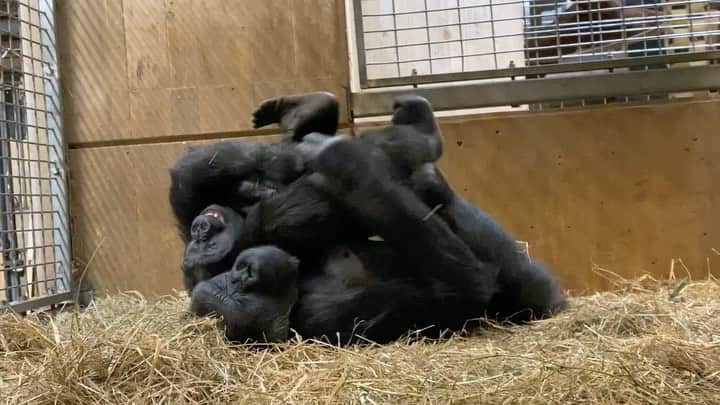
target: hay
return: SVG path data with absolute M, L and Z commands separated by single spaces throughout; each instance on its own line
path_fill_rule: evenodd
M 293 342 L 272 351 L 228 346 L 210 321 L 194 319 L 183 314 L 188 302 L 181 294 L 152 303 L 132 294 L 102 299 L 82 313 L 62 313 L 49 320 L 33 315 L 23 319 L 10 315 L 0 316 L 0 397 L 11 403 L 57 403 L 78 404 L 101 403 L 348 403 L 371 404 L 398 403 L 499 403 L 548 404 L 553 403 L 720 404 L 720 282 L 713 280 L 683 284 L 642 279 L 621 287 L 618 291 L 572 299 L 572 308 L 560 317 L 523 327 L 505 328 L 495 327 L 481 334 L 432 342 L 399 343 L 382 347 L 354 347 L 342 349 L 318 342 Z

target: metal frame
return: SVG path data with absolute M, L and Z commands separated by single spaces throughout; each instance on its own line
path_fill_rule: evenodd
M 652 65 L 714 60 L 720 60 L 720 51 L 702 52 L 653 56 L 629 57 L 607 60 L 553 64 L 491 70 L 428 75 L 378 79 L 369 79 L 365 76 L 363 89 L 380 88 L 398 86 L 429 84 L 464 81 L 522 77 L 527 76 L 541 75 L 598 70 L 610 70 L 619 68 L 642 67 Z
M 355 44 L 358 66 L 352 66 L 358 73 L 360 91 L 352 93 L 352 114 L 357 118 L 391 114 L 392 99 L 395 95 L 410 92 L 427 96 L 437 111 L 487 107 L 512 106 L 553 101 L 620 96 L 643 96 L 678 92 L 711 90 L 720 87 L 718 83 L 720 52 L 716 50 L 646 56 L 619 56 L 601 60 L 535 65 L 453 73 L 416 75 L 374 79 L 368 78 L 363 25 L 362 0 L 352 0 L 355 29 Z M 589 74 L 583 77 L 553 78 L 553 74 L 596 71 L 605 69 L 606 73 Z M 669 67 L 673 64 L 704 61 L 711 63 L 701 68 Z M 489 80 L 502 80 L 498 82 L 465 84 L 461 82 Z M 629 68 L 635 68 L 630 72 L 623 72 Z
M 380 92 L 370 92 L 354 93 L 352 97 L 352 110 L 354 118 L 388 115 L 392 113 L 393 98 L 403 94 L 418 94 L 432 101 L 434 111 L 440 111 L 556 101 L 594 97 L 630 96 L 714 89 L 720 89 L 720 65 L 709 65 L 683 68 L 600 74 L 588 77 L 552 78 L 529 80 L 497 82 L 426 88 L 388 90 Z
M 8 16 L 9 21 L 16 20 L 19 27 L 26 25 L 35 31 L 35 35 L 20 35 L 20 40 L 31 44 L 34 48 L 27 54 L 19 54 L 20 66 L 25 61 L 33 64 L 31 69 L 15 67 L 17 63 L 10 63 L 10 72 L 17 70 L 26 80 L 35 81 L 31 86 L 21 80 L 12 85 L 33 98 L 25 103 L 13 102 L 23 112 L 19 114 L 23 119 L 27 113 L 35 114 L 35 120 L 40 115 L 45 122 L 32 125 L 24 120 L 17 124 L 18 118 L 3 119 L 0 126 L 3 130 L 1 146 L 13 142 L 5 132 L 5 127 L 14 123 L 19 127 L 30 128 L 42 133 L 41 140 L 24 139 L 18 142 L 26 147 L 32 147 L 47 154 L 47 158 L 24 158 L 20 156 L 13 156 L 9 149 L 0 162 L 20 161 L 35 165 L 44 174 L 30 175 L 20 174 L 18 178 L 43 182 L 49 190 L 29 193 L 21 190 L 23 196 L 37 199 L 41 206 L 35 206 L 32 199 L 25 211 L 15 209 L 11 202 L 16 191 L 8 188 L 1 190 L 2 200 L 10 199 L 10 204 L 1 210 L 2 216 L 14 221 L 16 215 L 26 212 L 35 215 L 43 215 L 42 224 L 31 223 L 31 228 L 17 228 L 14 222 L 3 221 L 2 235 L 5 239 L 12 238 L 16 232 L 49 232 L 50 241 L 41 235 L 42 243 L 33 243 L 29 249 L 49 249 L 53 258 L 42 263 L 27 264 L 14 261 L 10 271 L 4 271 L 5 276 L 14 275 L 18 278 L 16 271 L 28 270 L 36 266 L 48 266 L 54 269 L 54 275 L 40 277 L 31 283 L 43 283 L 46 290 L 44 294 L 24 300 L 19 294 L 22 287 L 32 285 L 19 279 L 5 283 L 8 302 L 0 302 L 0 311 L 7 309 L 19 313 L 75 300 L 72 282 L 72 264 L 68 215 L 66 165 L 66 149 L 62 137 L 62 128 L 55 20 L 56 0 L 35 0 L 33 4 L 18 0 L 19 6 L 31 15 L 27 21 L 21 16 L 17 17 Z M 17 242 L 3 251 L 8 254 L 28 249 Z M 2 171 L 3 180 L 11 186 L 15 173 Z M 31 22 L 31 18 L 37 18 L 37 22 Z
M 720 52 L 716 51 L 698 52 L 678 54 L 670 54 L 658 56 L 636 57 L 623 56 L 607 60 L 554 64 L 513 68 L 506 68 L 477 71 L 440 74 L 433 74 L 376 79 L 368 79 L 363 26 L 362 0 L 348 0 L 353 2 L 353 17 L 355 28 L 355 38 L 360 84 L 360 89 L 368 89 L 397 86 L 426 84 L 456 81 L 477 80 L 558 73 L 643 66 L 658 63 L 673 63 L 715 60 L 719 59 Z M 604 10 L 627 9 L 637 6 L 624 6 L 626 7 L 605 8 Z M 688 3 L 697 3 L 697 0 L 689 0 Z
M 39 5 L 41 33 L 41 42 L 44 43 L 42 55 L 45 70 L 44 74 L 45 106 L 48 117 L 48 128 L 49 158 L 52 169 L 51 174 L 54 178 L 50 183 L 51 193 L 55 196 L 65 196 L 64 200 L 58 197 L 51 200 L 53 215 L 53 239 L 60 242 L 55 246 L 56 258 L 60 258 L 60 266 L 66 270 L 57 272 L 60 276 L 56 282 L 58 289 L 72 289 L 70 277 L 72 270 L 69 221 L 68 216 L 69 209 L 67 203 L 69 193 L 67 187 L 65 153 L 64 144 L 62 140 L 61 100 L 59 92 L 59 73 L 56 47 L 51 45 L 57 44 L 55 34 L 55 0 L 40 0 Z
M 48 296 L 30 299 L 25 301 L 15 303 L 10 305 L 6 304 L 4 305 L 0 304 L 0 314 L 4 311 L 8 311 L 21 314 L 40 308 L 49 307 L 65 303 L 73 302 L 75 299 L 74 293 L 71 291 Z

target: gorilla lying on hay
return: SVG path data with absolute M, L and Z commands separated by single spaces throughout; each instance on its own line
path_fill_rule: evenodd
M 459 331 L 470 320 L 484 317 L 519 322 L 550 316 L 566 308 L 565 296 L 550 273 L 518 251 L 514 240 L 491 217 L 454 192 L 433 164 L 441 154 L 441 138 L 429 102 L 419 97 L 404 97 L 395 102 L 392 126 L 356 138 L 333 136 L 337 126 L 337 102 L 326 92 L 268 100 L 255 113 L 256 127 L 278 122 L 291 136 L 275 145 L 251 145 L 239 142 L 220 143 L 191 151 L 172 169 L 170 199 L 186 248 L 183 266 L 186 285 L 191 294 L 191 310 L 199 315 L 221 314 L 229 340 L 287 341 L 290 327 L 306 338 L 326 336 L 346 345 L 359 337 L 380 343 L 391 341 L 412 330 L 421 330 L 423 335 L 435 337 L 446 330 Z M 372 235 L 382 236 L 382 241 L 367 240 Z
M 339 209 L 332 208 L 333 203 L 308 181 L 308 142 L 297 143 L 312 130 L 323 130 L 327 136 L 333 136 L 337 128 L 338 110 L 336 98 L 328 93 L 311 93 L 265 101 L 254 114 L 256 127 L 278 122 L 290 135 L 277 144 L 253 144 L 239 141 L 225 142 L 191 149 L 188 154 L 179 160 L 171 171 L 170 201 L 186 250 L 184 266 L 185 287 L 190 291 L 197 282 L 229 269 L 238 253 L 245 248 L 262 244 L 274 244 L 302 258 L 304 263 L 317 259 L 338 241 L 345 242 L 366 240 L 372 234 L 363 223 L 358 223 Z M 444 184 L 434 184 L 437 180 L 433 163 L 442 154 L 442 141 L 429 103 L 421 97 L 407 96 L 396 99 L 392 127 L 371 132 L 358 139 L 391 156 L 393 177 L 408 182 L 433 207 L 450 198 L 451 190 Z M 211 205 L 228 207 L 227 218 L 244 219 L 242 226 L 234 226 L 235 220 L 221 225 L 215 211 L 203 211 Z M 319 134 L 313 134 L 310 139 L 323 139 Z

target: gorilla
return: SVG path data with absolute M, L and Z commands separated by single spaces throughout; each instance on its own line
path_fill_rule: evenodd
M 226 328 L 225 333 L 228 340 L 247 340 L 273 342 L 281 342 L 287 339 L 289 332 L 289 314 L 298 297 L 297 280 L 298 260 L 285 252 L 273 246 L 261 246 L 245 250 L 237 258 L 230 271 L 222 273 L 199 283 L 193 290 L 191 296 L 191 311 L 199 316 L 220 315 Z
M 299 293 L 291 311 L 287 311 L 287 297 L 282 295 L 281 305 L 264 305 L 263 315 L 257 327 L 252 318 L 234 314 L 245 314 L 248 304 L 232 283 L 232 278 L 222 273 L 209 281 L 210 289 L 204 280 L 193 290 L 192 300 L 203 302 L 204 314 L 211 312 L 222 315 L 228 338 L 237 340 L 252 339 L 256 334 L 237 334 L 238 329 L 257 330 L 270 318 L 282 325 L 288 324 L 303 337 L 337 337 L 338 343 L 347 344 L 361 338 L 380 343 L 389 342 L 412 330 L 421 330 L 423 335 L 435 337 L 447 330 L 462 330 L 469 320 L 488 317 L 523 321 L 552 315 L 564 307 L 564 297 L 549 273 L 515 250 L 518 267 L 502 267 L 500 262 L 480 260 L 466 242 L 439 215 L 427 216 L 430 209 L 412 190 L 390 176 L 391 162 L 382 154 L 372 154 L 362 142 L 339 137 L 323 141 L 312 165 L 311 182 L 358 221 L 370 224 L 382 238 L 383 242 L 366 241 L 346 244 L 334 249 L 319 262 L 322 272 L 300 269 Z M 256 268 L 276 269 L 285 262 L 284 270 L 294 273 L 294 261 L 283 258 L 288 254 L 278 249 L 272 254 L 256 254 L 251 247 L 239 255 L 252 257 Z M 272 329 L 274 339 L 281 339 L 277 329 Z M 251 307 L 262 306 L 262 302 L 254 302 Z M 289 329 L 282 329 L 284 339 Z
M 515 241 L 494 219 L 452 190 L 434 163 L 442 153 L 442 140 L 429 103 L 420 97 L 408 96 L 395 101 L 392 126 L 353 138 L 330 133 L 338 124 L 326 92 L 265 101 L 255 113 L 255 126 L 277 123 L 291 135 L 276 145 L 252 146 L 240 143 L 220 143 L 189 152 L 172 170 L 170 199 L 186 248 L 182 271 L 197 314 L 221 313 L 230 340 L 257 339 L 261 330 L 265 339 L 283 340 L 291 327 L 305 337 L 337 336 L 343 344 L 361 337 L 380 343 L 391 341 L 411 330 L 423 330 L 423 335 L 436 336 L 444 330 L 460 331 L 468 320 L 487 317 L 517 323 L 554 315 L 566 308 L 565 296 L 550 272 L 518 251 Z M 234 282 L 238 255 L 252 259 L 255 269 L 269 269 L 267 278 L 285 280 L 279 293 L 247 293 L 243 283 Z M 277 274 L 298 274 L 294 282 Z M 367 240 L 371 235 L 380 235 L 382 242 Z
M 169 199 L 186 250 L 183 264 L 185 287 L 190 292 L 198 281 L 227 270 L 235 257 L 242 249 L 262 244 L 273 244 L 301 257 L 303 261 L 315 259 L 338 240 L 345 241 L 367 238 L 371 232 L 361 223 L 355 222 L 340 210 L 331 207 L 332 203 L 314 186 L 308 182 L 307 160 L 311 158 L 313 147 L 308 145 L 336 135 L 339 105 L 331 93 L 317 92 L 282 97 L 264 102 L 253 114 L 255 127 L 277 123 L 288 134 L 281 142 L 269 145 L 227 141 L 191 149 L 170 171 L 171 181 Z M 442 139 L 430 105 L 423 97 L 405 96 L 395 100 L 391 127 L 368 131 L 359 139 L 391 157 L 393 177 L 417 186 L 417 192 L 423 194 L 431 205 L 437 206 L 445 196 L 433 192 L 443 188 L 430 186 L 435 179 L 427 175 L 434 170 L 433 164 L 442 154 Z M 241 232 L 234 222 L 199 214 L 208 206 L 215 204 L 231 208 L 235 213 L 226 213 L 230 217 L 238 215 L 245 220 Z M 230 238 L 225 236 L 234 232 L 240 233 Z M 297 142 L 308 137 L 308 142 Z

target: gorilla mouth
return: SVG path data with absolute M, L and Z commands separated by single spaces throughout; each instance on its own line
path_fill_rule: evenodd
M 213 217 L 217 219 L 222 223 L 225 223 L 223 215 L 217 210 L 212 208 L 204 211 L 203 215 Z

